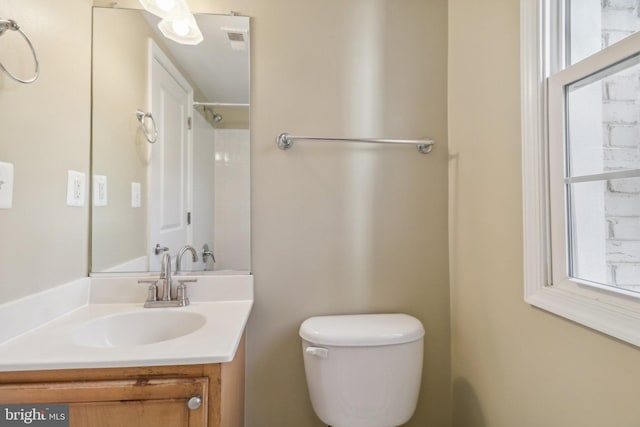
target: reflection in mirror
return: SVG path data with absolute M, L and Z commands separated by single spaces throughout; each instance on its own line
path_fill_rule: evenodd
M 91 273 L 159 271 L 163 251 L 168 250 L 174 261 L 172 268 L 184 271 L 217 271 L 245 273 L 250 272 L 249 85 L 249 17 L 196 14 L 197 21 L 205 40 L 196 46 L 178 44 L 163 37 L 157 28 L 158 18 L 142 10 L 94 7 L 93 12 L 92 114 L 92 167 L 93 181 Z M 192 260 L 191 251 L 183 249 L 188 245 L 195 249 L 197 261 Z M 157 131 L 156 141 L 148 137 Z

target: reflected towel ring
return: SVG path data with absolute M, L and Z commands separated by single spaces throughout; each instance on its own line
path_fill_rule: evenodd
M 27 43 L 32 52 L 35 64 L 35 70 L 34 74 L 31 78 L 23 79 L 18 77 L 4 67 L 4 66 L 0 61 L 0 68 L 6 72 L 12 79 L 20 83 L 33 83 L 39 76 L 39 63 L 37 55 L 33 46 L 30 40 L 27 35 L 23 32 L 18 24 L 14 21 L 10 19 L 4 19 L 0 18 L 0 36 L 4 34 L 4 32 L 8 30 L 17 31 L 20 33 Z
M 146 113 L 141 110 L 136 110 L 136 116 L 139 122 L 140 122 L 141 128 L 148 142 L 152 144 L 156 142 L 158 134 L 156 123 L 153 117 L 151 111 Z M 151 125 L 151 131 L 145 124 L 145 120 L 146 118 L 150 119 Z

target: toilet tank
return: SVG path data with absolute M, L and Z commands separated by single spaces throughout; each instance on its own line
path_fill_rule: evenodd
M 406 423 L 415 412 L 421 381 L 424 328 L 418 319 L 405 314 L 368 314 L 361 315 L 323 316 L 310 318 L 303 322 L 299 332 L 303 342 L 303 352 L 305 371 L 311 401 L 315 412 L 324 423 L 336 427 L 393 427 Z

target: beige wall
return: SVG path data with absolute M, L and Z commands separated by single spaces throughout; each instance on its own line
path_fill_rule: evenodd
M 28 0 L 4 0 L 2 4 L 2 17 L 15 19 L 32 40 L 40 59 L 41 76 L 34 84 L 26 85 L 13 82 L 0 70 L 0 161 L 13 163 L 15 167 L 13 209 L 0 210 L 0 302 L 7 301 L 82 277 L 87 275 L 88 215 L 88 199 L 82 208 L 66 206 L 66 192 L 67 170 L 71 169 L 89 174 L 91 1 L 87 0 Z M 11 32 L 2 36 L 0 47 L 3 64 L 26 76 L 32 72 L 31 53 L 16 33 Z
M 638 349 L 525 304 L 523 298 L 520 141 L 519 50 L 519 0 L 449 0 L 449 47 L 450 235 L 451 257 L 452 351 L 454 427 L 568 427 L 637 426 L 640 414 L 637 398 L 640 370 Z
M 427 330 L 422 396 L 411 426 L 445 426 L 449 424 L 449 320 L 446 223 L 446 2 L 441 0 L 273 1 L 254 1 L 239 11 L 252 16 L 252 203 L 253 269 L 256 276 L 256 304 L 248 328 L 247 401 L 247 426 L 320 426 L 310 407 L 303 370 L 298 327 L 306 317 L 323 314 L 376 311 L 404 311 L 421 318 Z M 286 153 L 275 148 L 275 136 L 284 131 L 301 134 L 406 137 L 432 136 L 440 144 L 430 156 L 419 155 L 413 147 L 376 147 L 302 142 Z
M 104 271 L 118 265 L 147 255 L 147 197 L 147 168 L 151 155 L 151 147 L 144 136 L 134 112 L 138 109 L 149 112 L 148 98 L 148 38 L 154 38 L 154 33 L 139 12 L 100 8 L 93 12 L 93 37 L 92 138 L 93 174 L 108 176 L 108 206 L 93 207 L 92 226 L 92 252 L 91 269 L 95 272 Z M 131 208 L 131 182 L 141 183 L 143 199 L 140 208 Z

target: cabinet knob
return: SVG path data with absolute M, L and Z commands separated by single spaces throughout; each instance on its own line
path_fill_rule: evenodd
M 200 408 L 202 401 L 201 397 L 199 395 L 193 396 L 195 397 L 190 398 L 187 405 L 190 410 L 196 410 Z

